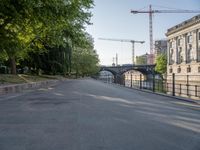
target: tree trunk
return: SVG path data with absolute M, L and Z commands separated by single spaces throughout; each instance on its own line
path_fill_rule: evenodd
M 17 73 L 16 68 L 16 64 L 15 57 L 14 56 L 10 58 L 10 61 L 11 73 L 12 74 L 16 75 Z

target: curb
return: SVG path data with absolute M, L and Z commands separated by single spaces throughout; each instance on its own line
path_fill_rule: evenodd
M 10 85 L 0 86 L 0 95 L 9 94 L 7 93 L 12 93 L 21 92 L 25 90 L 35 89 L 45 87 L 50 85 L 54 85 L 60 80 L 48 80 L 46 81 L 35 82 L 20 84 L 14 84 Z
M 142 89 L 133 88 L 125 87 L 127 88 L 136 90 L 144 92 L 158 95 L 167 97 L 172 98 L 183 101 L 192 103 L 196 104 L 200 104 L 200 100 L 196 100 L 183 97 L 169 95 L 169 94 L 154 92 Z
M 167 94 L 155 92 L 150 91 L 142 89 L 134 88 L 127 87 L 123 86 L 123 87 L 136 90 L 144 92 L 158 95 L 167 97 L 172 98 L 183 101 L 192 103 L 196 104 L 200 104 L 200 100 L 195 100 L 183 97 L 175 96 L 174 96 Z

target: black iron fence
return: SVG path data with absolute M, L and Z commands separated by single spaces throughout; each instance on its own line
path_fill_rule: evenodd
M 200 76 L 194 75 L 178 75 L 172 74 L 169 78 L 166 83 L 166 87 L 168 90 L 167 92 L 173 95 L 183 96 L 190 97 L 195 97 L 200 99 Z
M 142 81 L 141 76 L 139 81 L 135 81 L 130 79 L 130 82 L 129 80 L 125 80 L 125 86 L 133 87 L 150 90 L 154 92 L 159 92 L 173 95 L 174 96 L 181 96 L 193 98 L 200 99 L 200 76 L 196 75 L 178 75 L 172 74 L 170 77 L 169 75 L 167 79 L 156 79 L 154 75 L 153 77 L 147 80 L 143 80 Z
M 113 75 L 103 75 L 99 76 L 98 77 L 96 76 L 92 78 L 94 78 L 102 81 L 106 83 L 113 83 L 114 82 L 114 78 Z
M 141 74 L 136 77 L 133 77 L 131 74 L 129 77 L 123 76 L 121 82 L 117 83 L 131 88 L 136 88 L 149 90 L 155 92 L 164 93 L 169 94 L 173 96 L 180 96 L 193 98 L 198 99 L 200 99 L 200 76 L 196 75 L 177 75 L 173 74 L 165 79 L 158 78 L 155 76 L 150 77 L 152 78 L 144 78 L 142 74 Z M 100 79 L 103 81 L 109 83 L 114 82 L 114 80 L 113 76 L 105 76 Z

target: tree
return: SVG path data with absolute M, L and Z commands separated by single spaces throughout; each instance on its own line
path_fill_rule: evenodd
M 147 54 L 143 54 L 145 55 L 137 56 L 136 57 L 136 64 L 141 65 L 147 64 Z
M 73 50 L 72 63 L 72 68 L 73 70 L 76 74 L 76 76 L 87 76 L 95 74 L 99 71 L 98 64 L 99 61 L 98 56 L 94 50 L 83 49 L 77 48 L 74 52 Z
M 163 74 L 165 74 L 167 70 L 167 55 L 166 54 L 163 54 L 159 55 L 156 59 L 156 65 L 155 69 L 158 73 Z
M 25 49 L 26 45 L 31 38 L 31 34 L 26 34 L 30 32 L 32 32 L 31 31 L 28 25 L 31 18 L 29 19 L 27 11 L 28 13 L 30 9 L 25 3 L 22 3 L 22 0 L 17 1 L 11 0 L 1 0 L 0 7 L 1 7 L 0 12 L 0 42 L 1 40 L 0 47 L 0 52 L 5 51 L 10 61 L 12 74 L 16 74 L 16 56 L 19 56 L 21 51 Z
M 89 10 L 93 5 L 93 0 L 47 0 L 49 1 L 43 0 L 28 1 L 26 0 L 0 0 L 0 39 L 0 51 L 5 51 L 11 63 L 11 72 L 16 75 L 16 61 L 20 59 L 24 59 L 28 60 L 28 53 L 32 52 L 41 54 L 53 49 L 55 48 L 60 49 L 60 47 L 65 47 L 66 43 L 66 38 L 69 45 L 79 45 L 78 35 L 85 29 L 84 25 L 89 24 L 89 20 L 91 16 Z
M 80 42 L 85 46 L 83 47 L 76 47 L 73 52 L 72 55 L 72 69 L 76 74 L 76 76 L 86 76 L 95 74 L 99 71 L 98 62 L 99 64 L 99 59 L 97 54 L 95 50 L 94 51 L 93 41 L 92 37 L 88 34 L 84 34 L 87 36 Z

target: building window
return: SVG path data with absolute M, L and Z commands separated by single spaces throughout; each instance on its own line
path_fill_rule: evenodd
M 191 71 L 191 67 L 189 65 L 187 68 L 187 72 L 190 73 Z
M 174 58 L 173 60 L 174 54 L 174 50 L 172 49 L 170 49 L 169 62 L 169 64 L 173 64 L 174 62 Z
M 177 45 L 180 46 L 180 39 L 177 40 Z
M 176 41 L 172 42 L 172 48 L 175 48 L 176 46 L 176 42 L 174 42 Z
M 177 60 L 178 65 L 179 64 L 183 62 L 182 49 L 182 47 L 179 47 L 178 51 Z
M 180 46 L 182 45 L 182 39 L 178 39 L 177 41 L 177 45 Z
M 198 72 L 200 73 L 200 65 L 198 68 Z
M 177 70 L 177 73 L 180 73 L 181 71 L 180 65 Z
M 172 42 L 169 42 L 169 48 L 172 48 Z
M 192 45 L 190 43 L 189 46 L 187 50 L 187 63 L 190 63 L 191 62 L 193 58 L 192 57 Z
M 171 67 L 169 70 L 169 73 L 172 73 L 173 71 L 173 69 Z
M 187 37 L 187 41 L 188 43 L 192 43 L 192 35 L 188 35 Z
M 199 45 L 197 52 L 197 61 L 200 62 L 200 47 Z
M 198 34 L 198 38 L 200 41 L 200 31 Z

